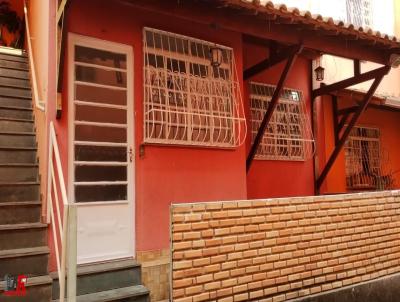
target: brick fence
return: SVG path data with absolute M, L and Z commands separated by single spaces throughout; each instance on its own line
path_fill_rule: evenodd
M 400 272 L 400 191 L 301 198 L 187 204 L 173 204 L 171 210 L 172 297 L 175 302 L 216 301 L 282 301 L 318 293 Z

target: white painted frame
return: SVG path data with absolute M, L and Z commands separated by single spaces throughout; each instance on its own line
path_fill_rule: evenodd
M 81 35 L 73 33 L 68 33 L 68 194 L 68 200 L 76 205 L 78 208 L 82 206 L 93 206 L 105 204 L 121 204 L 128 203 L 131 215 L 131 224 L 130 229 L 132 230 L 130 239 L 132 243 L 130 253 L 133 258 L 135 257 L 136 244 L 135 213 L 136 215 L 135 206 L 136 202 L 135 187 L 135 170 L 136 166 L 134 117 L 136 116 L 134 106 L 134 77 L 133 70 L 134 66 L 133 47 L 129 45 L 114 42 Z M 75 50 L 75 45 L 79 45 L 87 47 L 94 48 L 117 53 L 125 54 L 127 59 L 127 66 L 126 70 L 127 76 L 127 104 L 126 108 L 120 108 L 127 110 L 127 142 L 126 147 L 128 151 L 131 146 L 133 153 L 133 161 L 131 164 L 127 158 L 128 169 L 127 170 L 127 181 L 128 179 L 127 191 L 128 201 L 113 201 L 87 202 L 82 202 L 76 203 L 74 196 L 74 143 L 75 139 L 74 134 L 75 113 L 74 102 L 74 88 L 75 66 L 74 62 Z M 110 143 L 110 145 L 116 145 L 125 146 L 125 144 L 117 144 Z

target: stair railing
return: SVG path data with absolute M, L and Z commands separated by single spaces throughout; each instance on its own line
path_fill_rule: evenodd
M 40 99 L 39 95 L 35 64 L 31 42 L 32 38 L 30 34 L 29 19 L 28 17 L 26 1 L 24 0 L 24 13 L 25 19 L 26 33 L 28 50 L 29 60 L 30 69 L 31 73 L 32 87 L 35 105 L 39 110 L 45 111 L 45 106 L 44 102 Z
M 49 152 L 47 194 L 47 223 L 51 223 L 55 249 L 60 293 L 59 298 L 59 302 L 64 302 L 65 298 L 66 278 L 67 280 L 67 302 L 76 302 L 76 282 L 77 276 L 76 272 L 77 260 L 77 226 L 76 205 L 68 201 L 57 139 L 53 122 L 50 122 L 49 132 Z M 68 267 L 68 271 L 66 275 L 66 267 Z M 61 194 L 61 203 L 59 196 Z M 61 254 L 59 247 L 61 245 Z

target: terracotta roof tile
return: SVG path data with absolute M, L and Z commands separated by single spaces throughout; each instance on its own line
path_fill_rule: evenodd
M 343 34 L 356 35 L 360 38 L 365 39 L 369 39 L 386 44 L 391 44 L 392 47 L 400 47 L 399 39 L 395 37 L 380 33 L 379 31 L 375 31 L 367 27 L 357 27 L 353 24 L 349 24 L 339 20 L 335 20 L 330 17 L 325 17 L 318 14 L 314 15 L 309 11 L 302 11 L 297 8 L 288 7 L 284 4 L 275 4 L 271 1 L 261 0 L 225 0 L 221 2 L 243 7 L 243 9 L 254 9 L 260 13 L 271 14 L 275 14 L 281 17 L 294 18 L 296 22 L 301 22 L 305 24 L 317 25 L 327 29 L 331 29 L 337 30 Z

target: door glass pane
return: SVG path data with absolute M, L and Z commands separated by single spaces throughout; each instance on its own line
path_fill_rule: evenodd
M 127 200 L 127 185 L 93 185 L 88 186 L 80 185 L 75 185 L 75 200 L 78 202 L 89 202 L 104 201 L 108 201 Z
M 122 128 L 116 128 L 106 127 L 87 125 L 77 125 L 75 128 L 75 140 L 79 141 L 102 142 L 122 143 L 126 143 L 127 141 L 126 129 Z
M 75 68 L 75 72 L 76 80 L 79 81 L 98 84 L 114 86 L 119 87 L 126 87 L 127 80 L 127 76 L 126 72 L 106 70 L 98 68 L 82 66 L 77 65 Z
M 122 54 L 115 53 L 103 50 L 95 49 L 82 46 L 75 46 L 75 61 L 105 66 L 108 67 L 112 67 L 126 69 L 126 55 Z
M 75 84 L 75 99 L 80 101 L 93 102 L 98 103 L 115 105 L 126 106 L 127 95 L 125 90 L 116 90 L 114 89 L 97 87 L 81 85 L 82 84 Z
M 75 181 L 80 182 L 108 181 L 127 181 L 127 170 L 126 166 L 77 166 L 75 169 Z
M 127 152 L 126 147 L 116 147 L 94 146 L 87 146 L 75 145 L 75 159 L 78 161 L 107 161 L 122 162 L 126 162 L 127 158 Z
M 121 109 L 107 108 L 91 106 L 80 105 L 76 105 L 76 121 L 86 121 L 93 122 L 106 123 L 127 124 L 127 113 L 125 109 Z

